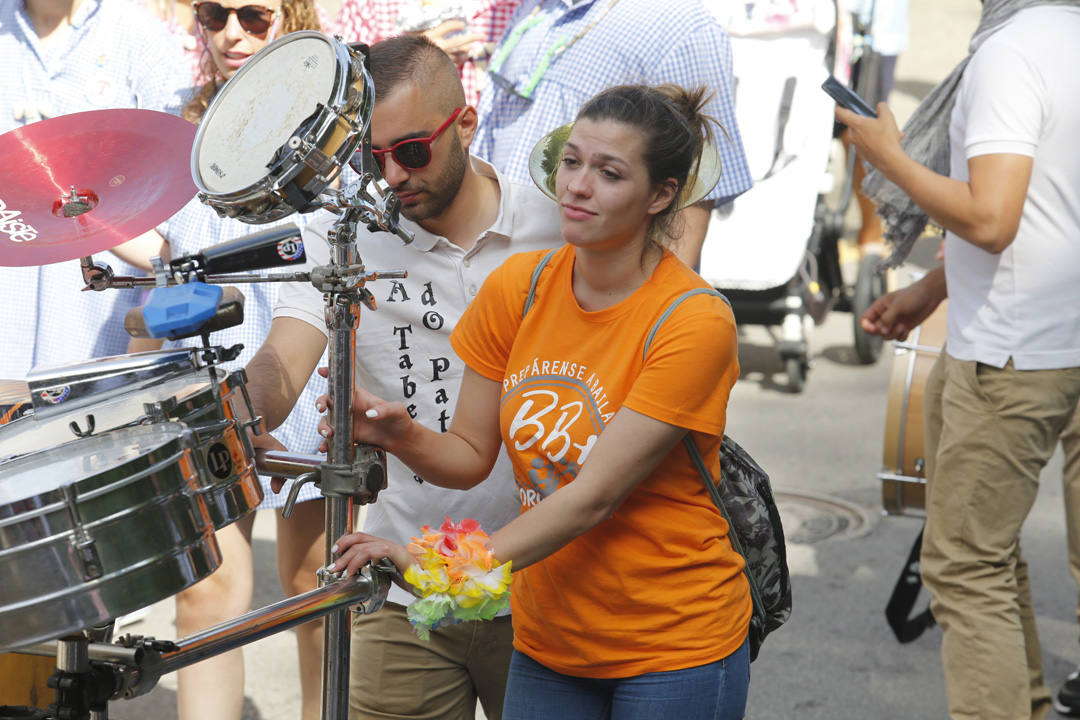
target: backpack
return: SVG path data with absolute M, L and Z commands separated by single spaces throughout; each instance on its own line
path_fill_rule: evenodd
M 750 659 L 755 660 L 765 636 L 785 623 L 791 614 L 792 596 L 783 529 L 779 513 L 774 501 L 768 475 L 741 446 L 725 434 L 718 453 L 724 482 L 715 483 L 689 432 L 683 437 L 683 442 L 711 497 L 729 526 L 729 538 L 733 547 L 745 560 L 744 572 L 748 580 L 753 607 L 748 634 Z M 643 358 L 660 327 L 683 301 L 697 294 L 709 294 L 720 298 L 730 306 L 730 301 L 720 292 L 711 288 L 691 289 L 674 299 L 653 325 L 646 337 Z M 534 303 L 536 288 L 543 270 L 556 250 L 551 250 L 543 256 L 532 273 L 529 291 L 523 307 L 522 318 L 526 315 Z

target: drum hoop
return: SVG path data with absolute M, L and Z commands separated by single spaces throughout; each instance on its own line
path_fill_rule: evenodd
M 904 395 L 901 409 L 897 448 L 897 455 L 896 468 L 903 468 L 904 456 L 904 450 L 906 442 L 906 429 L 911 393 L 911 388 L 914 376 L 917 355 L 913 352 L 909 359 L 905 377 Z M 918 338 L 921 333 L 921 327 L 916 327 L 913 332 L 914 336 L 913 343 L 917 346 Z
M 121 477 L 75 496 L 78 502 L 90 501 L 110 494 L 152 475 L 159 475 L 169 472 L 180 465 L 180 459 L 191 451 L 182 447 L 175 452 L 128 476 Z M 115 522 L 117 518 L 138 515 L 145 507 L 163 504 L 181 496 L 192 497 L 198 494 L 199 489 L 190 487 L 191 478 L 185 477 L 179 469 L 175 471 L 182 483 L 178 484 L 167 493 L 150 498 L 136 505 L 129 505 L 122 511 L 106 517 L 80 523 L 80 527 L 88 531 L 93 531 L 102 526 Z M 0 521 L 0 528 L 22 524 L 30 520 L 64 510 L 66 504 L 63 499 L 57 499 L 29 510 L 23 511 Z M 55 542 L 57 538 L 74 534 L 74 528 L 62 532 L 45 536 L 4 549 L 0 549 L 0 560 L 6 555 L 14 555 L 26 549 Z M 36 498 L 59 493 L 58 488 L 32 497 Z M 117 468 L 111 468 L 102 473 L 112 473 Z M 30 497 L 15 502 L 25 502 Z
M 150 432 L 159 433 L 164 437 L 164 441 L 145 452 L 99 471 L 71 484 L 78 498 L 91 499 L 127 483 L 131 475 L 142 477 L 147 467 L 171 465 L 186 454 L 191 455 L 194 444 L 193 433 L 186 425 L 176 422 L 167 422 L 116 429 L 83 438 L 78 438 L 55 447 L 15 456 L 0 461 L 0 470 L 10 469 L 17 464 L 29 464 L 37 457 L 43 457 L 45 453 L 78 445 L 88 445 L 96 438 L 135 432 Z M 37 498 L 62 493 L 60 486 L 15 499 L 9 503 L 0 504 L 0 510 Z M 0 518 L 0 527 L 10 524 L 9 519 L 33 515 L 33 512 L 16 512 L 13 516 Z M 130 475 L 114 480 L 109 479 L 117 472 L 125 469 L 131 471 Z M 87 489 L 79 489 L 92 482 L 92 486 Z
M 282 189 L 307 167 L 304 163 L 293 160 L 298 151 L 289 149 L 268 173 L 249 186 L 229 192 L 217 192 L 207 189 L 202 182 L 198 168 L 198 158 L 206 130 L 211 124 L 228 92 L 229 85 L 240 81 L 247 71 L 262 59 L 289 42 L 305 39 L 318 39 L 330 45 L 335 57 L 335 70 L 331 97 L 324 101 L 316 125 L 309 133 L 316 147 L 321 147 L 335 128 L 340 114 L 348 102 L 349 84 L 349 72 L 355 67 L 353 51 L 343 42 L 317 31 L 305 30 L 290 33 L 267 45 L 242 66 L 218 92 L 200 122 L 192 148 L 190 170 L 201 201 L 227 206 L 244 203 L 272 194 L 281 197 Z M 363 102 L 373 106 L 374 90 L 370 75 L 362 63 L 358 63 L 363 82 Z M 271 217 L 255 218 L 250 215 L 236 215 L 237 219 L 254 224 L 274 221 L 292 213 L 287 212 Z M 348 147 L 370 124 L 370 113 L 363 113 L 364 122 L 361 128 L 348 134 L 342 148 Z M 330 182 L 339 174 L 348 157 L 338 158 L 336 152 L 334 157 L 341 161 Z

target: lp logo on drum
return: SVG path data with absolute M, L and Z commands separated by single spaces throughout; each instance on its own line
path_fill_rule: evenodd
M 280 257 L 287 262 L 291 262 L 300 258 L 303 254 L 304 250 L 302 242 L 299 239 L 291 238 L 279 242 L 277 246 L 277 251 Z
M 231 454 L 226 445 L 222 443 L 214 443 L 208 450 L 206 456 L 206 462 L 209 469 L 214 476 L 220 479 L 227 479 L 232 475 L 233 469 L 233 462 Z

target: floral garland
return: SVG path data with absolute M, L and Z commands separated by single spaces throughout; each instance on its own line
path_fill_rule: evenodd
M 437 532 L 427 525 L 421 528 L 421 538 L 413 537 L 408 549 L 418 561 L 404 572 L 404 579 L 411 584 L 420 598 L 409 605 L 407 613 L 420 639 L 429 640 L 431 630 L 441 625 L 470 620 L 490 619 L 509 604 L 511 577 L 511 562 L 498 563 L 488 546 L 488 537 L 477 522 L 468 518 L 456 525 L 448 517 Z

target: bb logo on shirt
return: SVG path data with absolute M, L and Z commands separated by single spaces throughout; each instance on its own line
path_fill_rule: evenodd
M 538 358 L 519 372 L 508 375 L 504 382 L 503 413 L 511 416 L 508 433 L 514 451 L 525 454 L 534 453 L 525 477 L 514 471 L 522 507 L 531 507 L 577 476 L 605 425 L 614 415 L 602 383 L 585 365 L 564 361 L 542 361 Z

